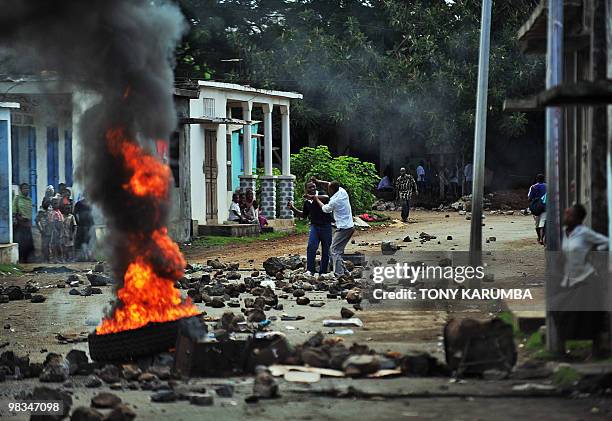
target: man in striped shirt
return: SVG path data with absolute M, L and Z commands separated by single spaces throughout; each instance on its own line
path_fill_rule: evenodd
M 405 168 L 401 168 L 399 177 L 396 180 L 395 186 L 396 190 L 396 199 L 399 199 L 402 209 L 401 214 L 401 218 L 403 222 L 407 222 L 409 215 L 410 201 L 414 192 L 418 196 L 418 191 L 417 184 L 412 175 L 407 173 Z

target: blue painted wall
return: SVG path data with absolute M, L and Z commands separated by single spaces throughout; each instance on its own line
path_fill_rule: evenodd
M 65 161 L 65 183 L 67 187 L 73 187 L 73 170 L 72 147 L 72 130 L 66 130 L 64 138 L 65 142 L 64 156 L 65 158 L 64 163 Z
M 36 149 L 36 131 L 35 127 L 29 126 L 28 129 L 28 148 L 29 174 L 29 179 L 32 202 L 33 212 L 32 222 L 34 225 L 38 208 L 37 210 L 37 172 Z
M 9 173 L 9 162 L 8 158 L 9 154 L 9 129 L 8 120 L 0 120 L 0 243 L 6 244 L 11 242 L 11 233 L 10 224 L 12 216 L 9 210 L 10 206 L 9 205 L 12 199 L 11 187 L 11 182 L 10 177 L 13 175 Z
M 57 192 L 59 181 L 59 136 L 57 127 L 47 127 L 47 184 L 54 186 Z
M 234 191 L 239 188 L 240 184 L 239 176 L 244 174 L 243 143 L 243 130 L 242 130 L 232 132 L 232 140 L 231 144 L 232 149 L 231 153 L 232 165 L 232 186 L 231 190 Z M 253 137 L 251 142 L 252 148 L 252 168 L 254 175 L 257 167 L 258 145 L 257 138 Z M 257 133 L 258 127 L 258 123 L 252 124 L 252 133 Z

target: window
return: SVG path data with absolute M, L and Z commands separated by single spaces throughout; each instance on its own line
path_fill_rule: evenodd
M 203 98 L 203 116 L 210 117 L 215 117 L 215 99 L 213 98 Z

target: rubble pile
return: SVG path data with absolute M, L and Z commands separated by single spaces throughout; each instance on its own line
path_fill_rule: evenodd
M 396 202 L 392 201 L 385 201 L 381 199 L 375 202 L 372 206 L 373 211 L 374 210 L 381 211 L 400 211 L 402 206 L 398 206 Z

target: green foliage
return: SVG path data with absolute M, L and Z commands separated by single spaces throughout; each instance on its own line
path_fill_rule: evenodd
M 422 142 L 432 149 L 442 144 L 469 153 L 473 140 L 480 26 L 481 1 L 469 0 L 455 2 L 412 0 L 178 0 L 192 27 L 177 57 L 178 76 L 207 77 L 260 87 L 301 91 L 305 98 L 292 104 L 292 123 L 297 127 L 322 137 L 329 133 L 354 132 L 365 142 L 404 138 Z M 523 55 L 520 51 L 516 33 L 537 4 L 536 0 L 495 2 L 492 18 L 487 130 L 496 142 L 509 141 L 524 133 L 529 121 L 525 113 L 505 113 L 502 109 L 504 99 L 532 94 L 543 88 L 544 74 L 543 58 Z
M 295 194 L 296 204 L 298 208 L 302 206 L 305 183 L 313 176 L 319 179 L 329 181 L 336 180 L 346 189 L 349 194 L 353 211 L 359 212 L 370 209 L 375 199 L 373 192 L 379 180 L 374 163 L 361 162 L 358 158 L 346 156 L 333 157 L 326 146 L 320 146 L 315 148 L 309 147 L 302 148 L 299 153 L 291 155 L 291 166 L 292 172 L 296 177 Z

